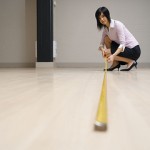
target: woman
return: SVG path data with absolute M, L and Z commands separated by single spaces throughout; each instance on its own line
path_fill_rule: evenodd
M 99 50 L 103 51 L 102 52 L 103 57 L 107 57 L 107 61 L 110 63 L 112 63 L 111 67 L 106 70 L 111 71 L 112 71 L 117 68 L 119 70 L 119 69 L 121 65 L 123 65 L 127 64 L 127 68 L 125 69 L 120 70 L 121 71 L 128 71 L 135 67 L 137 68 L 137 60 L 140 56 L 141 52 L 140 47 L 138 42 L 135 38 L 129 31 L 125 26 L 124 24 L 119 21 L 111 19 L 109 11 L 106 7 L 102 7 L 98 8 L 95 14 L 95 15 L 97 22 L 97 26 L 100 30 L 103 28 L 102 38 L 100 43 Z

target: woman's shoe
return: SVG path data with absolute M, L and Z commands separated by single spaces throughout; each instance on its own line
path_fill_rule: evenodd
M 133 62 L 133 63 L 129 68 L 125 69 L 121 69 L 120 71 L 130 71 L 133 67 L 137 68 L 137 62 Z
M 117 68 L 118 68 L 118 72 L 119 71 L 120 65 L 120 63 L 114 67 L 111 67 L 106 70 L 108 71 L 112 71 Z M 105 72 L 105 69 L 104 70 Z

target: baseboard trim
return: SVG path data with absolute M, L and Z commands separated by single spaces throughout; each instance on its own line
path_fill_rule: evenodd
M 36 68 L 34 67 L 39 68 L 47 67 L 52 68 L 54 67 L 59 68 L 100 68 L 98 67 L 102 68 L 104 67 L 104 63 L 60 63 L 54 62 L 56 63 L 52 62 L 37 62 L 35 63 L 0 63 L 0 68 Z M 138 63 L 138 68 L 150 68 L 150 63 Z
M 104 67 L 104 63 L 59 63 L 55 62 L 54 66 L 60 68 L 99 68 L 100 66 L 100 68 Z M 150 63 L 138 63 L 138 68 L 150 68 Z
M 54 66 L 53 62 L 36 62 L 36 68 L 53 68 Z
M 35 68 L 35 63 L 0 63 L 0 68 Z
M 95 67 L 93 68 L 97 67 L 95 68 L 100 67 L 101 67 L 105 64 L 101 63 L 57 63 L 56 61 L 55 66 L 56 67 L 60 68 L 58 67 L 63 68 L 90 68 Z
M 150 68 L 150 63 L 138 63 L 138 66 L 136 67 L 141 68 Z

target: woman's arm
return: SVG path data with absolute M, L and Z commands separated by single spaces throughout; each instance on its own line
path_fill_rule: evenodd
M 122 24 L 121 22 L 118 22 L 116 23 L 116 32 L 117 32 L 117 37 L 118 37 L 118 40 L 120 45 L 119 45 L 118 49 L 116 51 L 118 50 L 118 52 L 117 52 L 117 56 L 120 52 L 124 51 L 124 48 L 125 48 L 125 27 L 124 24 Z M 120 49 L 119 51 L 118 49 Z M 121 49 L 121 48 L 123 48 Z M 123 50 L 121 51 L 121 50 Z
M 110 55 L 107 59 L 107 60 L 109 63 L 114 61 L 115 56 L 116 56 L 121 52 L 123 51 L 123 48 L 118 48 L 114 54 Z
M 125 45 L 125 36 L 124 29 L 125 29 L 123 24 L 121 22 L 117 22 L 116 27 L 117 34 L 119 43 L 120 44 L 116 51 L 115 50 L 115 54 L 114 52 L 111 56 L 108 57 L 108 62 L 113 62 L 114 61 L 114 57 L 118 55 L 119 53 L 124 51 Z

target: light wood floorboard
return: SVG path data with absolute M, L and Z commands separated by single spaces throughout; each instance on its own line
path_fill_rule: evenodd
M 108 126 L 107 131 L 95 131 L 94 126 L 103 78 L 104 73 L 101 68 L 86 69 L 80 68 L 54 68 L 50 69 L 46 68 L 6 69 L 0 69 L 0 150 L 150 150 L 150 69 L 139 69 L 128 72 L 113 71 L 107 73 L 107 97 L 108 119 Z

